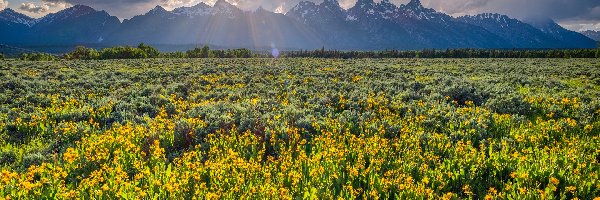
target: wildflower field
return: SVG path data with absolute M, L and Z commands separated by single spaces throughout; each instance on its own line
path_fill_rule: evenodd
M 295 58 L 291 59 L 169 59 L 35 62 L 12 60 L 0 61 L 0 199 L 599 199 L 600 192 L 600 59 L 359 59 L 355 60 Z

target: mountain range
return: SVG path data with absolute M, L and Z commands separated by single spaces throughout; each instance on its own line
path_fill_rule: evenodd
M 596 42 L 580 33 L 567 30 L 551 20 L 539 20 L 526 22 L 504 15 L 488 13 L 471 16 L 454 17 L 423 6 L 419 0 L 412 0 L 406 4 L 397 6 L 386 0 L 376 3 L 372 0 L 358 0 L 354 6 L 344 10 L 336 0 L 325 0 L 319 4 L 308 1 L 302 1 L 285 14 L 270 12 L 260 7 L 254 11 L 244 11 L 223 0 L 218 0 L 212 7 L 203 2 L 191 7 L 181 7 L 170 11 L 158 6 L 144 14 L 122 21 L 104 11 L 99 11 L 84 5 L 78 5 L 35 19 L 7 8 L 0 12 L 0 43 L 10 45 L 134 45 L 141 42 L 151 44 L 174 45 L 207 44 L 223 47 L 260 49 L 265 48 L 294 49 L 314 49 L 324 47 L 330 49 L 351 50 L 414 49 L 435 48 L 439 49 L 454 48 L 596 48 Z
M 600 41 L 600 31 L 587 30 L 587 31 L 580 32 L 584 35 L 588 37 L 597 41 Z

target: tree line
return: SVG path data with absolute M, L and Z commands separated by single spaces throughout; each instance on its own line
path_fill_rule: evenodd
M 346 59 L 355 58 L 600 58 L 600 49 L 574 49 L 552 50 L 519 50 L 515 49 L 509 50 L 485 49 L 450 49 L 444 50 L 428 49 L 416 51 L 385 50 L 383 51 L 350 51 L 328 50 L 323 49 L 317 50 L 310 50 L 288 51 L 283 53 L 287 57 L 299 57 L 322 58 L 342 58 Z
M 78 46 L 72 51 L 64 55 L 64 59 L 79 59 L 83 60 L 110 59 L 132 59 L 155 58 L 248 58 L 253 57 L 252 51 L 248 49 L 238 49 L 216 50 L 211 50 L 207 45 L 201 48 L 197 48 L 184 52 L 162 52 L 151 46 L 141 43 L 137 47 L 125 46 L 120 46 L 109 48 L 105 48 L 98 51 L 92 48 L 88 48 L 83 46 Z
M 370 51 L 351 51 L 329 50 L 322 48 L 315 50 L 306 50 L 284 51 L 278 57 L 301 58 L 338 58 L 342 59 L 365 58 L 600 58 L 600 49 L 586 49 L 524 50 L 516 49 L 508 50 L 486 49 L 453 49 L 441 50 L 431 49 L 406 51 L 398 50 Z M 270 52 L 253 52 L 252 50 L 243 48 L 238 49 L 216 50 L 211 49 L 207 46 L 186 51 L 168 52 L 161 52 L 152 46 L 141 43 L 137 47 L 127 46 L 119 46 L 108 48 L 104 48 L 99 50 L 82 46 L 78 46 L 72 51 L 63 55 L 59 56 L 43 53 L 25 53 L 20 56 L 20 60 L 39 61 L 49 61 L 59 59 L 78 60 L 132 59 L 157 58 L 242 58 L 261 57 L 266 58 L 273 57 Z M 0 59 L 4 59 L 4 55 L 0 54 Z

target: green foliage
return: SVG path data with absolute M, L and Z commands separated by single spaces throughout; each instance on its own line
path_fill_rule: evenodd
M 445 83 L 445 87 L 442 88 L 441 94 L 449 98 L 449 100 L 455 101 L 459 104 L 464 106 L 467 101 L 473 102 L 476 105 L 482 105 L 487 99 L 488 94 L 486 92 L 482 91 L 474 86 L 470 83 L 456 79 L 448 79 L 440 82 Z
M 192 50 L 187 51 L 186 54 L 188 58 L 250 58 L 254 55 L 253 54 L 251 50 L 242 48 L 243 49 L 238 49 L 216 50 L 210 50 L 208 46 L 205 45 L 203 48 L 196 48 Z
M 143 44 L 145 43 L 140 43 L 137 48 L 141 50 L 146 53 L 147 57 L 150 58 L 158 58 L 161 54 L 157 49 L 151 46 L 147 45 Z
M 162 54 L 164 58 L 187 58 L 187 56 L 186 52 L 176 51 L 178 52 L 168 52 L 162 53 Z
M 120 46 L 109 48 L 104 48 L 99 52 L 94 49 L 81 46 L 76 47 L 72 52 L 65 54 L 64 58 L 71 60 L 87 60 L 100 59 L 104 60 L 109 59 L 133 59 L 154 58 L 158 58 L 162 57 L 167 58 L 249 58 L 253 57 L 252 50 L 246 49 L 211 50 L 206 46 L 183 52 L 176 52 L 162 53 L 155 48 L 140 42 L 137 48 L 128 46 Z
M 71 52 L 65 54 L 64 58 L 71 60 L 84 60 L 107 59 L 131 59 L 152 58 L 156 58 L 161 57 L 161 53 L 155 48 L 151 46 L 140 43 L 136 48 L 128 46 L 120 46 L 109 48 L 104 48 L 99 52 L 91 48 L 87 48 L 83 46 L 78 46 Z
M 80 60 L 92 60 L 100 58 L 100 53 L 94 49 L 92 48 L 87 48 L 83 46 L 77 46 L 73 51 L 65 55 L 64 58 L 70 60 L 75 60 L 73 59 Z
M 327 58 L 404 58 L 592 58 L 596 57 L 595 53 L 596 49 L 575 49 L 541 50 L 507 50 L 485 49 L 449 49 L 445 50 L 427 49 L 416 51 L 402 51 L 396 50 L 374 51 L 350 51 L 328 50 L 322 49 L 307 51 L 303 50 L 297 51 L 286 51 L 282 53 L 287 57 Z
M 515 93 L 507 93 L 509 94 L 504 94 L 488 99 L 485 105 L 493 111 L 497 113 L 508 114 L 517 114 L 527 116 L 531 115 L 533 112 L 533 106 L 528 102 L 524 100 L 522 96 Z
M 50 54 L 44 53 L 24 53 L 23 55 L 22 53 L 20 59 L 26 61 L 51 61 L 59 59 L 55 56 Z
M 599 164 L 600 150 L 600 65 L 597 59 L 321 59 L 312 58 L 187 59 L 180 53 L 170 53 L 175 59 L 137 59 L 88 61 L 26 62 L 8 59 L 0 70 L 0 138 L 0 198 L 23 199 L 116 199 L 191 199 L 195 197 L 233 199 L 244 197 L 251 199 L 378 199 L 595 199 L 600 193 Z M 243 52 L 209 50 L 209 56 L 241 56 Z
M 10 150 L 1 150 L 0 153 L 0 167 L 3 166 L 7 166 L 11 165 L 15 162 L 17 161 L 17 155 L 14 151 Z
M 328 50 L 324 48 L 311 51 L 300 50 L 298 51 L 283 51 L 280 58 L 288 57 L 292 58 L 296 57 L 305 58 L 342 58 L 346 59 L 355 58 L 600 58 L 600 50 L 596 49 L 575 49 L 553 50 L 505 50 L 483 49 L 450 49 L 444 50 L 426 49 L 418 51 L 402 51 L 396 50 L 374 51 L 350 51 Z M 136 48 L 128 46 L 119 46 L 103 49 L 99 52 L 93 49 L 78 46 L 75 50 L 65 55 L 65 59 L 78 59 L 82 60 L 103 59 L 128 59 L 151 58 L 247 58 L 258 57 L 267 58 L 272 57 L 271 52 L 259 52 L 255 53 L 251 50 L 243 48 L 239 49 L 215 50 L 211 50 L 208 45 L 183 52 L 166 52 L 162 53 L 157 49 L 141 42 Z
M 26 169 L 34 165 L 39 165 L 45 162 L 48 162 L 49 160 L 47 157 L 40 152 L 35 152 L 27 154 L 23 158 L 22 165 L 22 169 Z
M 148 58 L 148 54 L 143 50 L 138 48 L 127 46 L 117 46 L 119 47 L 105 48 L 100 51 L 100 59 L 137 59 Z
M 209 56 L 209 51 L 210 51 L 208 46 L 206 45 L 201 48 L 196 48 L 192 50 L 187 51 L 186 54 L 188 58 L 208 58 Z

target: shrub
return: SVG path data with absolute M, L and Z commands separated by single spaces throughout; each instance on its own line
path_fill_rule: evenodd
M 65 55 L 65 59 L 69 59 L 74 60 L 72 59 L 87 60 L 97 59 L 101 56 L 100 55 L 96 50 L 91 48 L 87 48 L 83 46 L 77 46 L 74 50 L 69 53 Z
M 53 55 L 45 53 L 25 53 L 20 56 L 21 60 L 28 61 L 52 61 L 57 59 L 57 57 Z
M 145 43 L 141 43 L 138 45 L 138 49 L 139 49 L 146 53 L 147 57 L 150 58 L 158 58 L 160 56 L 160 52 L 155 48 L 151 46 L 147 45 L 143 44 Z
M 498 96 L 488 99 L 485 105 L 493 111 L 497 113 L 506 114 L 513 114 L 528 115 L 532 114 L 532 107 L 530 103 L 524 100 L 522 96 L 513 93 L 511 94 L 507 94 Z
M 484 92 L 478 89 L 469 83 L 463 82 L 464 83 L 452 84 L 451 86 L 447 87 L 442 90 L 442 95 L 446 96 L 450 98 L 449 100 L 457 101 L 459 105 L 464 105 L 468 101 L 472 101 L 476 105 L 482 105 L 486 101 L 487 93 Z
M 41 153 L 39 152 L 34 152 L 32 153 L 26 154 L 23 158 L 23 160 L 21 164 L 22 168 L 25 169 L 29 168 L 31 166 L 35 165 L 39 165 L 45 162 L 48 162 L 49 160 L 48 158 Z
M 106 48 L 101 50 L 100 53 L 100 59 L 135 59 L 148 58 L 148 54 L 144 51 L 141 49 L 128 46 L 120 46 L 118 47 Z
M 11 150 L 3 150 L 1 151 L 0 152 L 0 166 L 10 165 L 17 161 L 17 156 L 15 152 Z
M 188 58 L 208 58 L 210 49 L 209 48 L 209 47 L 205 45 L 203 48 L 196 48 L 192 50 L 187 51 L 186 54 Z

